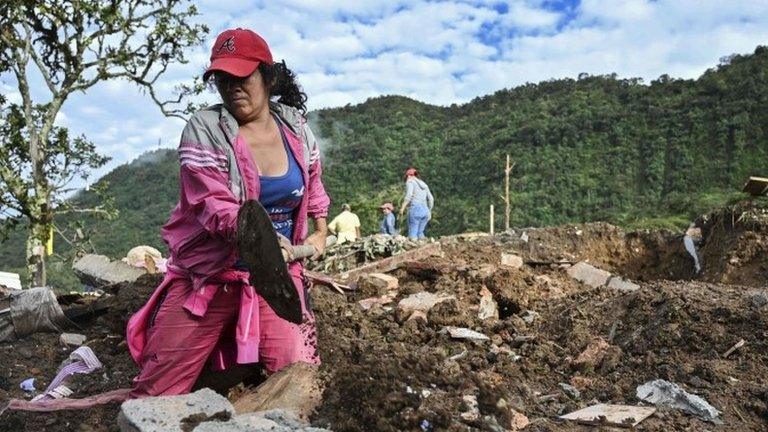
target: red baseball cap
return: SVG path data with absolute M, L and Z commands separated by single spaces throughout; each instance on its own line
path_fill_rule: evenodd
M 273 64 L 272 54 L 266 41 L 253 31 L 240 28 L 225 30 L 218 36 L 211 52 L 211 64 L 205 72 L 203 77 L 206 81 L 211 73 L 217 71 L 222 71 L 237 77 L 246 77 L 253 73 L 261 62 Z

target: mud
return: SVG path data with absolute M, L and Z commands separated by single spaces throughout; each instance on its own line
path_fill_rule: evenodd
M 639 404 L 634 389 L 647 381 L 660 378 L 678 383 L 687 391 L 700 395 L 722 412 L 723 425 L 709 424 L 675 410 L 661 409 L 638 425 L 637 431 L 762 431 L 768 429 L 768 293 L 765 289 L 767 230 L 765 211 L 747 204 L 701 217 L 704 239 L 701 254 L 704 271 L 695 276 L 692 261 L 683 248 L 682 233 L 647 231 L 628 233 L 605 223 L 510 231 L 494 237 L 479 237 L 471 241 L 444 240 L 445 256 L 407 265 L 391 273 L 399 279 L 399 291 L 394 303 L 365 311 L 356 303 L 365 293 L 340 294 L 319 286 L 312 290 L 325 389 L 322 403 L 311 422 L 338 431 L 514 430 L 524 414 L 530 423 L 524 431 L 586 431 L 594 428 L 561 422 L 558 416 L 595 403 Z M 107 313 L 84 318 L 79 330 L 106 367 L 100 372 L 75 379 L 75 398 L 127 386 L 138 371 L 129 356 L 122 334 L 128 317 L 143 304 L 160 279 L 148 276 L 130 285 L 120 286 L 100 301 Z M 37 389 L 43 389 L 72 349 L 60 345 L 57 334 L 37 334 L 17 343 L 0 345 L 0 403 L 11 397 L 26 397 L 18 385 L 24 378 L 35 377 Z M 5 412 L 0 418 L 0 431 L 116 431 L 117 404 L 87 410 L 52 413 Z M 566 273 L 567 264 L 581 260 L 638 282 L 642 289 L 632 292 L 618 292 L 603 288 L 591 289 L 572 280 Z M 398 300 L 421 291 L 452 294 L 456 299 L 440 303 L 424 316 L 410 319 L 396 310 Z M 499 318 L 478 319 L 480 292 L 488 289 L 498 305 Z M 450 338 L 443 326 L 467 327 L 490 337 L 488 341 L 459 340 Z M 520 270 L 499 265 L 501 252 L 519 254 L 526 263 Z M 747 343 L 725 358 L 722 354 L 742 338 Z M 228 385 L 217 389 L 226 393 Z

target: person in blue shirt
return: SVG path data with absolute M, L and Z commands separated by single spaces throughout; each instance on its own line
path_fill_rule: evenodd
M 395 217 L 393 212 L 394 208 L 392 203 L 387 202 L 383 204 L 379 207 L 382 211 L 384 215 L 380 225 L 380 233 L 395 236 L 399 233 L 395 230 Z

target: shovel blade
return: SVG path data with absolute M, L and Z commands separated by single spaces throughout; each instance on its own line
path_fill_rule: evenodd
M 257 200 L 247 200 L 238 212 L 238 223 L 237 246 L 240 259 L 247 265 L 250 271 L 250 282 L 260 296 L 267 302 L 277 315 L 286 320 L 298 324 L 302 322 L 303 316 L 299 294 L 289 273 L 278 242 L 277 235 L 268 214 L 262 205 Z

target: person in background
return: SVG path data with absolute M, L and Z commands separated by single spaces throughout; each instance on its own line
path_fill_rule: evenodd
M 412 240 L 421 240 L 425 238 L 424 232 L 428 222 L 431 218 L 431 214 L 434 203 L 434 199 L 427 184 L 419 178 L 418 170 L 412 167 L 407 169 L 405 173 L 406 189 L 405 196 L 399 214 L 402 217 L 408 207 L 408 237 Z
M 338 215 L 327 225 L 330 232 L 337 235 L 337 243 L 342 244 L 348 242 L 352 242 L 361 236 L 360 229 L 360 221 L 357 215 L 351 212 L 350 204 L 342 204 L 342 212 Z
M 399 235 L 395 228 L 395 217 L 393 212 L 394 208 L 393 204 L 389 202 L 383 204 L 379 207 L 384 215 L 383 219 L 381 220 L 380 229 L 379 233 L 394 236 Z
M 694 221 L 687 229 L 684 236 L 684 247 L 694 260 L 694 268 L 695 274 L 699 274 L 701 271 L 701 267 L 696 246 L 702 244 L 702 233 L 700 228 L 699 228 Z

